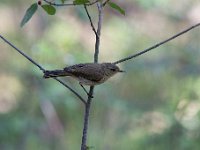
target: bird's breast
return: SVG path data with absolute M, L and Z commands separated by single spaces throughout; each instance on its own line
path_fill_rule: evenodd
M 87 78 L 77 77 L 79 78 L 75 78 L 80 82 L 80 84 L 91 86 L 98 85 L 103 83 L 109 78 L 102 78 L 102 79 L 98 81 L 94 81 L 86 79 Z

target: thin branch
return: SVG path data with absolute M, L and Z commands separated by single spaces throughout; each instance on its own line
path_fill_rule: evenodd
M 118 64 L 131 59 L 139 56 L 145 53 L 158 47 L 178 37 L 183 34 L 184 34 L 189 31 L 199 26 L 200 26 L 200 23 L 197 23 L 197 24 L 190 27 L 186 29 L 171 37 L 161 42 L 154 45 L 153 46 L 146 49 L 142 51 L 127 57 L 119 60 L 115 62 L 114 63 L 114 64 Z
M 89 19 L 90 23 L 91 26 L 93 31 L 94 31 L 95 35 L 98 36 L 97 33 L 97 32 L 92 21 L 91 17 L 89 13 L 86 5 L 84 5 L 84 8 L 86 12 Z
M 102 5 L 103 7 L 111 0 L 106 0 Z
M 59 4 L 54 2 L 51 2 L 47 0 L 42 0 L 45 2 L 50 5 L 61 7 L 59 6 L 63 7 L 61 6 L 76 6 L 81 4 L 67 3 L 63 4 Z M 96 0 L 96 1 L 88 3 L 87 3 L 84 5 L 90 6 L 95 4 L 99 1 L 101 0 Z
M 102 12 L 103 8 L 101 3 L 97 3 L 98 13 L 99 14 L 98 19 L 99 17 L 98 21 L 98 25 L 96 39 L 95 47 L 94 62 L 97 63 L 98 63 L 98 58 L 99 52 L 100 42 L 101 28 L 103 17 L 103 10 Z
M 0 38 L 13 48 L 27 59 L 41 70 L 42 70 L 44 73 L 45 69 L 31 58 L 19 49 L 6 39 L 2 36 L 0 34 Z M 86 102 L 78 93 L 65 83 L 59 79 L 57 78 L 52 78 L 55 80 L 59 82 L 67 88 L 73 93 L 85 104 L 86 104 Z
M 2 39 L 9 45 L 17 51 L 27 59 L 35 65 L 41 70 L 42 70 L 44 73 L 45 69 L 37 63 L 31 58 L 19 49 L 6 39 L 2 36 L 0 34 L 0 38 Z
M 96 0 L 96 1 L 86 4 L 88 6 L 94 5 L 95 4 L 99 2 L 101 0 Z
M 67 88 L 74 94 L 86 105 L 86 102 L 78 93 L 65 83 L 59 79 L 55 77 L 53 79 L 57 81 Z
M 82 138 L 81 150 L 87 150 L 87 144 L 86 146 L 87 141 L 88 125 L 89 122 L 90 108 L 92 100 L 92 97 L 90 96 L 88 96 L 88 98 L 87 102 L 85 106 L 87 107 L 85 107 L 84 120 L 84 125 L 83 129 Z M 90 88 L 89 95 L 93 95 L 94 90 L 94 86 L 91 86 Z
M 87 148 L 87 141 L 88 125 L 90 113 L 90 108 L 91 104 L 94 91 L 94 86 L 90 86 L 89 94 L 87 102 L 85 106 L 84 121 L 84 125 L 83 129 L 82 138 L 81 150 L 86 150 Z M 94 63 L 98 63 L 99 48 L 100 44 L 100 38 L 101 28 L 103 17 L 103 7 L 101 3 L 99 3 L 101 2 L 97 3 L 98 13 L 99 14 L 98 17 L 98 24 L 96 38 L 95 46 Z

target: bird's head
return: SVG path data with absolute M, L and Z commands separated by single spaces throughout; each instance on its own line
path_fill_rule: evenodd
M 120 69 L 117 65 L 116 65 L 112 63 L 102 63 L 103 71 L 104 69 L 105 75 L 106 75 L 110 77 L 119 72 L 125 72 L 121 70 Z

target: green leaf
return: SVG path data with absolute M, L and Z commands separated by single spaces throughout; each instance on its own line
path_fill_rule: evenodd
M 120 6 L 115 3 L 111 2 L 108 2 L 109 6 L 114 9 L 121 13 L 121 14 L 125 15 L 125 10 L 120 7 Z
M 38 7 L 37 3 L 32 4 L 28 9 L 27 9 L 25 14 L 20 24 L 21 27 L 23 27 L 25 23 L 26 24 L 28 22 L 36 11 Z
M 54 15 L 56 12 L 55 6 L 54 8 L 52 5 L 45 4 L 45 5 L 40 6 L 50 15 Z
M 89 0 L 74 0 L 73 3 L 75 5 L 80 5 L 84 4 L 89 3 Z

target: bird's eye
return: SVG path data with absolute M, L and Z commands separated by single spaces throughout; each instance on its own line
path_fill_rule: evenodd
M 85 66 L 83 64 L 79 64 L 78 67 L 81 68 Z
M 112 71 L 116 71 L 117 70 L 113 68 L 109 69 Z

